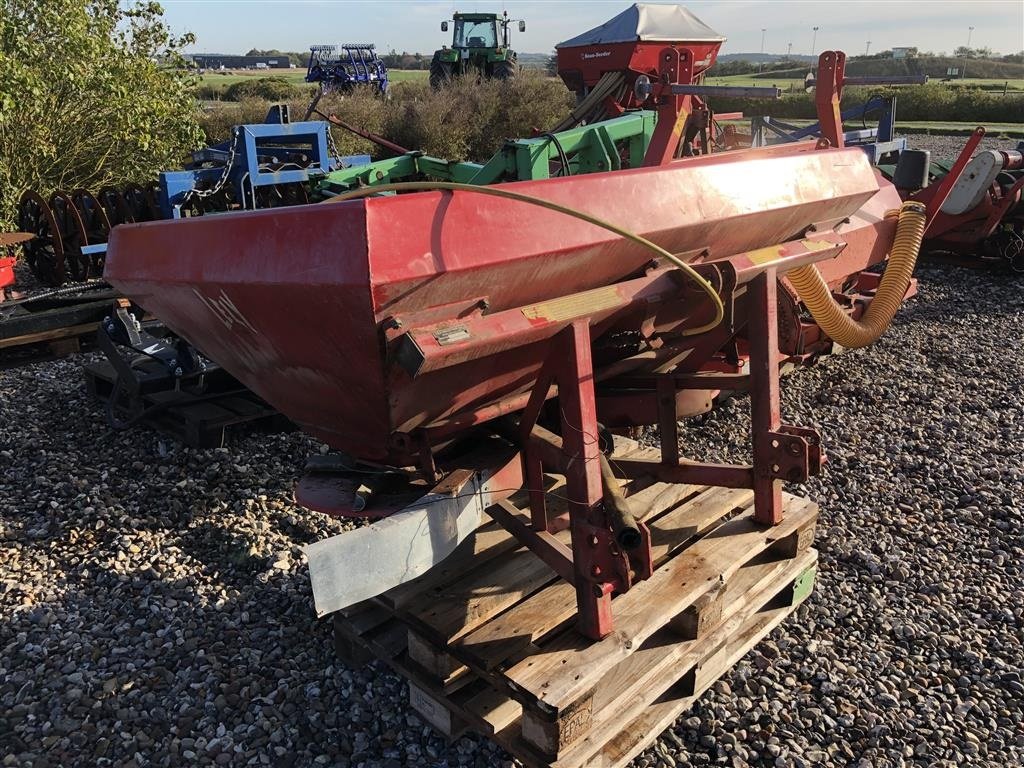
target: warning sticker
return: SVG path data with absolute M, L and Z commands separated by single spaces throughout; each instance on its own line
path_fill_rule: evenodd
M 558 322 L 586 316 L 590 314 L 618 307 L 622 302 L 615 286 L 608 286 L 602 288 L 523 307 L 521 311 L 527 319 L 554 322 Z

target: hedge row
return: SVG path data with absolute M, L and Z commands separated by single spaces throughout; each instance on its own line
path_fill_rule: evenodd
M 1024 122 L 1024 94 L 1008 94 L 992 93 L 978 89 L 931 87 L 910 87 L 901 89 L 887 88 L 847 88 L 841 105 L 844 110 L 860 105 L 873 95 L 897 94 L 897 120 L 902 121 L 996 122 L 1001 123 Z M 743 98 L 714 98 L 713 106 L 717 112 L 743 111 L 747 116 L 761 115 L 781 118 L 812 119 L 816 117 L 813 94 L 783 95 L 778 101 Z

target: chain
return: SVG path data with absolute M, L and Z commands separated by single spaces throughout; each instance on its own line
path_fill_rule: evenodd
M 191 198 L 195 197 L 201 199 L 209 197 L 219 192 L 226 184 L 233 168 L 237 153 L 238 137 L 238 132 L 236 129 L 229 150 L 229 155 L 221 175 L 212 188 L 205 190 L 201 190 L 194 188 L 189 191 L 183 199 L 183 204 L 188 202 Z
M 325 127 L 327 135 L 328 152 L 329 156 L 328 161 L 329 166 L 334 159 L 340 159 L 341 156 L 335 143 L 333 136 L 333 132 L 330 123 L 325 121 Z

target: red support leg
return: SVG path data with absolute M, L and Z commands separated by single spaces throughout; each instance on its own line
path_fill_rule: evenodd
M 761 523 L 775 525 L 782 521 L 782 482 L 777 476 L 779 468 L 774 455 L 779 446 L 776 436 L 781 428 L 780 403 L 777 298 L 777 277 L 775 269 L 768 269 L 750 283 L 751 299 L 748 325 L 750 350 L 750 393 L 754 460 L 753 465 L 753 487 L 755 498 L 755 518 Z
M 827 139 L 831 147 L 841 148 L 844 146 L 844 135 L 840 107 L 845 70 L 845 53 L 836 51 L 823 51 L 819 57 L 818 67 L 815 85 L 815 95 L 816 109 L 822 138 Z
M 522 454 L 523 474 L 527 489 L 531 513 L 532 528 L 537 531 L 553 532 L 552 522 L 547 512 L 544 482 L 544 467 L 540 456 L 529 450 L 524 450 Z M 536 424 L 554 378 L 552 361 L 549 359 L 544 365 L 529 399 L 520 421 L 520 441 L 522 446 L 530 446 L 531 432 Z
M 608 580 L 613 574 L 603 573 L 601 566 L 594 562 L 597 551 L 606 551 L 611 542 L 602 504 L 603 489 L 600 471 L 599 445 L 589 326 L 584 322 L 577 322 L 563 332 L 568 352 L 556 377 L 559 387 L 558 401 L 562 416 L 563 444 L 568 464 L 566 471 L 566 488 L 570 512 L 574 578 L 578 610 L 578 628 L 582 634 L 597 639 L 605 636 L 612 631 L 611 597 L 613 586 Z
M 658 401 L 659 429 L 662 463 L 668 465 L 678 465 L 680 458 L 678 439 L 678 416 L 676 396 L 677 392 L 673 379 L 669 376 L 658 376 L 656 385 Z

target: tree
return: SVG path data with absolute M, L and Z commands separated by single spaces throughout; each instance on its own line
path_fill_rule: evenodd
M 17 199 L 28 187 L 46 195 L 54 189 L 82 187 L 94 190 L 104 185 L 149 180 L 160 170 L 179 165 L 182 157 L 202 143 L 194 94 L 195 79 L 180 55 L 181 47 L 193 41 L 191 36 L 174 37 L 162 18 L 162 9 L 157 2 L 142 2 L 125 9 L 118 0 L 0 0 L 0 229 L 15 225 Z

